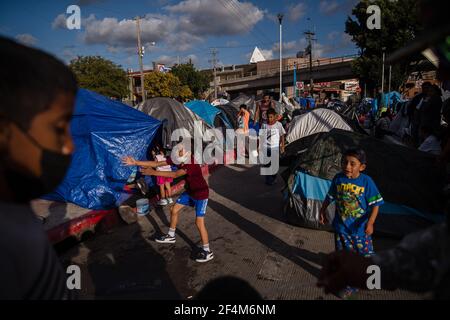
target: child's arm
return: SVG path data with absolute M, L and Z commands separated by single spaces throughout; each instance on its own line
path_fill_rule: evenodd
M 168 165 L 166 161 L 139 161 L 133 158 L 134 157 L 127 156 L 122 159 L 122 163 L 125 165 L 130 166 L 135 166 L 148 167 L 155 168 Z
M 366 233 L 366 235 L 370 236 L 373 234 L 374 230 L 374 225 L 379 212 L 379 206 L 375 206 L 374 208 L 373 206 L 372 212 L 368 221 L 365 233 Z
M 281 154 L 283 154 L 285 150 L 285 135 L 281 135 L 280 140 L 280 148 Z
M 320 210 L 319 216 L 319 220 L 320 224 L 324 225 L 328 223 L 325 212 L 328 207 L 329 206 L 331 201 L 330 200 L 328 196 L 327 196 L 324 201 Z
M 168 178 L 177 178 L 183 176 L 187 174 L 186 170 L 182 169 L 176 170 L 178 171 L 157 171 L 152 168 L 148 167 L 141 167 L 140 171 L 143 175 L 152 176 L 156 176 Z
M 257 103 L 254 117 L 254 121 L 255 123 L 259 122 L 260 106 L 260 105 L 261 104 Z

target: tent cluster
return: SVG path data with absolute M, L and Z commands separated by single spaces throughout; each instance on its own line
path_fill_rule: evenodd
M 238 108 L 231 104 L 214 106 L 204 101 L 193 101 L 184 105 L 173 99 L 167 98 L 154 98 L 142 103 L 135 109 L 88 90 L 80 89 L 77 94 L 75 110 L 71 126 L 71 131 L 75 146 L 72 162 L 64 181 L 54 192 L 43 197 L 48 200 L 70 202 L 82 207 L 92 209 L 105 209 L 117 207 L 130 196 L 124 189 L 125 184 L 136 175 L 136 168 L 127 167 L 122 165 L 121 159 L 126 156 L 131 156 L 137 159 L 148 159 L 150 148 L 157 143 L 169 149 L 174 145 L 171 139 L 173 132 L 177 129 L 186 129 L 193 138 L 196 134 L 203 137 L 206 130 L 213 128 L 224 128 L 235 129 Z M 151 184 L 151 180 L 146 181 Z

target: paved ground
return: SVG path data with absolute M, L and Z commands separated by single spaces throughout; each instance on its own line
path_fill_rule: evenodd
M 210 280 L 222 275 L 233 275 L 248 280 L 266 299 L 337 299 L 332 295 L 326 295 L 315 285 L 323 257 L 334 250 L 332 233 L 311 230 L 292 226 L 282 222 L 281 203 L 281 178 L 276 186 L 268 187 L 263 184 L 263 178 L 259 176 L 257 167 L 235 165 L 219 168 L 209 179 L 211 191 L 206 221 L 210 237 L 210 244 L 217 258 L 205 264 L 196 263 L 191 256 L 200 240 L 194 223 L 195 212 L 189 208 L 181 213 L 176 244 L 166 245 L 157 244 L 152 240 L 155 235 L 168 231 L 169 208 L 154 210 L 146 217 L 142 217 L 137 224 L 120 226 L 106 234 L 98 234 L 61 254 L 61 258 L 65 264 L 76 263 L 82 267 L 82 289 L 79 296 L 84 299 L 138 298 L 149 299 L 188 299 L 195 294 Z M 362 292 L 358 294 L 358 299 L 417 299 L 421 296 L 401 291 L 390 292 L 381 291 L 377 292 Z M 375 239 L 375 249 L 379 250 L 391 247 L 396 242 L 388 239 Z

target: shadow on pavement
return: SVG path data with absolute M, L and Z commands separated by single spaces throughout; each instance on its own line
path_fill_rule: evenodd
M 210 199 L 208 205 L 216 212 L 231 223 L 237 226 L 241 230 L 245 232 L 256 240 L 260 242 L 268 248 L 301 267 L 315 277 L 318 277 L 320 273 L 320 269 L 310 264 L 309 261 L 320 266 L 326 254 L 320 253 L 314 253 L 307 250 L 295 247 L 288 244 L 271 233 L 243 217 L 236 212 L 215 201 Z
M 84 263 L 79 264 L 82 276 L 82 288 L 78 295 L 79 299 L 165 299 L 182 299 L 166 269 L 166 262 L 162 255 L 153 249 L 143 236 L 140 224 L 136 223 L 119 228 L 110 234 L 104 234 L 83 242 L 84 247 L 90 250 Z M 66 263 L 73 260 L 82 250 L 80 245 L 65 254 L 64 259 Z

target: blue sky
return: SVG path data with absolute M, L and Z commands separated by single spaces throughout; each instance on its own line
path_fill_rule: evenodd
M 278 58 L 279 29 L 276 14 L 280 12 L 285 14 L 283 25 L 283 40 L 284 56 L 294 56 L 297 51 L 306 47 L 303 31 L 315 28 L 317 41 L 315 47 L 315 56 L 330 57 L 357 53 L 357 49 L 344 32 L 346 19 L 357 0 L 305 0 L 301 1 L 279 0 L 128 0 L 43 0 L 41 1 L 9 1 L 0 5 L 0 34 L 47 51 L 57 56 L 67 62 L 78 55 L 99 55 L 118 63 L 124 68 L 138 69 L 135 17 L 141 16 L 142 37 L 145 47 L 144 65 L 150 69 L 153 61 L 171 64 L 178 61 L 185 62 L 190 58 L 201 69 L 210 67 L 210 47 L 218 47 L 218 57 L 222 65 L 240 64 L 247 63 L 255 46 L 259 47 L 267 59 Z M 65 27 L 66 9 L 71 4 L 78 4 L 81 10 L 82 26 L 81 30 L 69 30 Z M 157 43 L 152 47 L 151 42 Z

